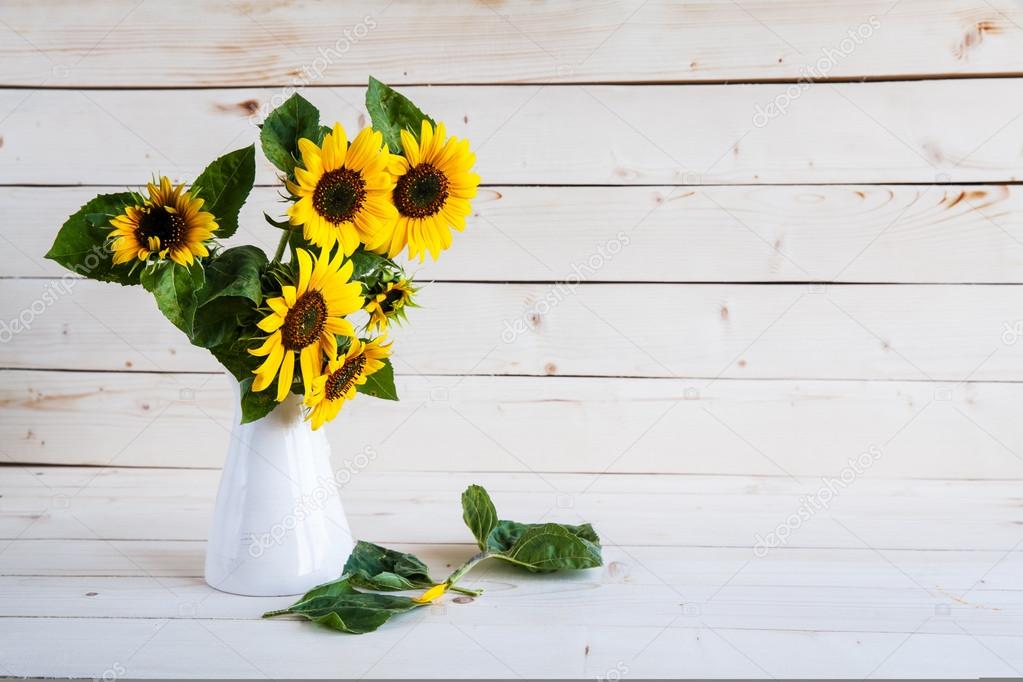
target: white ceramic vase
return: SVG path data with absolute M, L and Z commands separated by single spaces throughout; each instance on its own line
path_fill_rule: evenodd
M 227 457 L 221 477 L 205 560 L 205 580 L 210 586 L 228 593 L 252 596 L 280 596 L 300 594 L 317 585 L 337 579 L 354 545 L 340 499 L 330 460 L 330 448 L 323 429 L 314 432 L 303 419 L 300 396 L 291 395 L 262 420 L 241 425 L 238 383 L 228 376 L 235 389 L 236 414 Z

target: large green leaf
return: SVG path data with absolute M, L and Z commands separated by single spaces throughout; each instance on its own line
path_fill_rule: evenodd
M 537 524 L 524 524 L 507 520 L 497 520 L 497 512 L 489 495 L 482 486 L 472 485 L 462 495 L 463 519 L 482 549 L 491 556 L 523 567 L 533 572 L 548 572 L 563 569 L 584 569 L 602 565 L 600 539 L 590 524 L 577 526 L 553 523 Z
M 487 540 L 493 530 L 498 524 L 497 513 L 491 498 L 485 489 L 478 485 L 470 485 L 463 493 L 461 498 L 463 510 L 463 520 L 472 532 L 481 550 L 488 550 Z
M 523 567 L 537 573 L 568 569 L 586 569 L 602 565 L 601 549 L 598 538 L 590 525 L 574 526 L 554 523 L 525 525 L 509 521 L 500 521 L 488 539 L 488 547 L 495 557 Z
M 259 359 L 246 352 L 246 347 L 256 347 L 257 343 L 253 341 L 248 341 L 239 338 L 232 341 L 228 341 L 209 347 L 210 351 L 219 362 L 240 382 L 247 378 L 252 379 L 252 372 L 258 365 Z
M 252 384 L 254 377 L 250 376 L 241 380 L 240 384 L 241 390 L 241 411 L 242 415 L 241 422 L 243 424 L 254 422 L 266 416 L 279 404 L 275 399 L 276 391 L 276 382 L 260 392 L 252 391 Z
M 169 321 L 191 338 L 194 317 L 198 299 L 197 295 L 204 282 L 204 272 L 202 266 L 197 262 L 189 266 L 183 266 L 168 260 L 161 263 L 149 265 L 142 272 L 140 279 L 141 283 L 146 290 L 152 293 L 159 309 Z
M 225 239 L 233 235 L 238 227 L 238 215 L 253 185 L 255 176 L 255 154 L 253 144 L 224 155 L 214 161 L 200 174 L 191 187 L 193 194 L 204 199 L 203 210 L 211 213 L 216 217 L 219 227 L 214 236 L 220 239 Z
M 531 529 L 540 528 L 550 524 L 524 524 L 507 520 L 500 520 L 487 538 L 487 549 L 494 552 L 507 552 L 512 548 L 522 535 Z M 598 536 L 590 524 L 577 525 L 557 524 L 562 526 L 574 535 L 598 546 L 600 541 Z
M 192 340 L 194 344 L 208 348 L 232 341 L 247 327 L 243 322 L 247 318 L 254 323 L 256 314 L 255 310 L 262 302 L 262 291 L 261 280 L 268 261 L 265 253 L 256 246 L 245 245 L 228 249 L 205 261 L 206 283 L 198 295 L 198 307 L 195 315 Z
M 275 384 L 258 393 L 250 390 L 254 379 L 253 370 L 264 360 L 248 354 L 247 349 L 258 345 L 257 341 L 243 337 L 208 348 L 214 356 L 240 384 L 241 402 L 241 423 L 249 423 L 264 417 L 272 411 L 278 404 L 275 399 Z
M 357 386 L 357 392 L 367 395 L 382 399 L 397 401 L 399 399 L 397 393 L 394 378 L 393 367 L 389 359 L 383 359 L 383 367 L 367 377 L 366 383 Z
M 124 285 L 138 285 L 141 269 L 138 262 L 127 263 L 116 266 L 112 265 L 112 254 L 107 245 L 107 237 L 114 228 L 110 224 L 110 220 L 123 212 L 126 206 L 136 204 L 137 198 L 130 191 L 119 193 L 98 195 L 83 206 L 64 223 L 45 257 L 57 262 L 69 270 L 81 276 L 96 280 L 114 282 Z
M 392 153 L 400 154 L 402 150 L 400 131 L 404 129 L 410 131 L 418 140 L 422 121 L 426 120 L 435 125 L 434 121 L 408 99 L 396 91 L 371 76 L 366 93 L 365 101 L 374 129 L 381 132 L 384 140 Z
M 374 631 L 395 615 L 412 610 L 422 605 L 408 597 L 360 592 L 353 587 L 348 579 L 344 577 L 336 581 L 314 588 L 293 605 L 285 609 L 264 613 L 264 618 L 288 614 L 298 615 L 338 631 L 354 634 L 361 634 Z
M 300 156 L 298 149 L 298 139 L 306 138 L 318 143 L 322 140 L 324 130 L 319 123 L 320 113 L 315 107 L 299 94 L 295 93 L 290 98 L 268 115 L 262 126 L 260 137 L 262 149 L 266 157 L 279 169 L 291 178 L 297 160 Z
M 354 586 L 370 589 L 390 591 L 432 587 L 437 582 L 430 577 L 428 567 L 419 559 L 413 555 L 385 548 L 369 542 L 358 541 L 342 572 Z

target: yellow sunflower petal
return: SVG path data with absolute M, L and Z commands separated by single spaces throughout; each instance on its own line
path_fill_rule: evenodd
M 275 313 L 272 313 L 258 322 L 257 324 L 258 328 L 265 332 L 269 333 L 277 331 L 284 324 L 284 317 Z
M 295 354 L 289 351 L 285 353 L 281 366 L 278 381 L 276 401 L 281 403 L 290 391 L 293 379 L 295 362 Z

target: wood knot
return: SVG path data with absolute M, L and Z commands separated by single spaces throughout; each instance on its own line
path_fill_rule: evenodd
M 982 44 L 987 34 L 995 35 L 1004 32 L 1003 27 L 993 20 L 982 20 L 977 22 L 967 30 L 963 37 L 953 50 L 957 59 L 962 60 L 968 59 L 970 52 L 977 47 Z

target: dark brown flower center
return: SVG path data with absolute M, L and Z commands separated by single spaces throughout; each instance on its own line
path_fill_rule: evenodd
M 346 361 L 343 366 L 329 376 L 325 385 L 325 395 L 330 400 L 336 400 L 347 393 L 365 368 L 367 361 L 365 354 L 360 354 Z
M 434 215 L 440 210 L 448 196 L 449 183 L 446 175 L 429 163 L 420 163 L 398 179 L 393 195 L 395 204 L 400 213 L 405 216 L 419 218 Z
M 325 172 L 315 187 L 312 202 L 317 213 L 335 225 L 351 221 L 362 206 L 366 196 L 365 181 L 360 172 L 346 168 Z
M 381 308 L 386 312 L 392 312 L 404 302 L 406 292 L 401 289 L 394 288 L 387 292 L 386 293 L 384 299 L 381 303 Z
M 142 246 L 156 250 L 177 246 L 185 243 L 186 230 L 187 226 L 185 219 L 178 214 L 169 212 L 164 206 L 147 206 L 141 208 L 141 215 L 134 234 Z
M 310 291 L 300 297 L 287 313 L 282 328 L 282 341 L 286 350 L 300 350 L 317 340 L 324 329 L 327 317 L 327 306 L 323 297 L 318 291 Z

